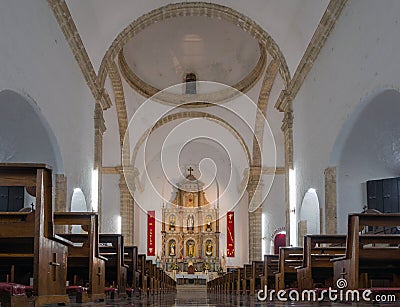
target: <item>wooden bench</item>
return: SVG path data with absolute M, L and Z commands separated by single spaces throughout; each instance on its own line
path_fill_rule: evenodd
M 266 285 L 268 289 L 275 289 L 275 275 L 279 270 L 279 255 L 272 254 L 270 255 L 264 255 L 264 259 L 263 263 L 264 267 L 263 273 L 262 284 L 262 291 Z
M 279 252 L 279 260 L 278 271 L 275 276 L 275 288 L 276 292 L 284 289 L 288 287 L 297 287 L 297 270 L 296 268 L 302 265 L 303 257 L 303 248 L 299 247 L 280 247 Z
M 249 294 L 250 292 L 250 285 L 252 277 L 252 265 L 250 264 L 245 264 L 243 269 L 242 282 L 242 287 L 241 292 L 244 294 Z
M 68 267 L 67 276 L 70 283 L 75 286 L 81 286 L 89 288 L 87 293 L 78 293 L 77 302 L 100 301 L 105 301 L 105 263 L 107 259 L 101 256 L 99 251 L 98 217 L 97 213 L 91 212 L 54 212 L 54 223 L 57 225 L 80 225 L 88 234 L 61 234 L 59 235 L 75 244 L 69 247 L 68 252 Z
M 362 234 L 361 231 L 366 230 L 368 226 L 379 227 L 391 227 L 395 228 L 400 225 L 400 214 L 387 214 L 355 213 L 348 216 L 348 229 L 345 256 L 332 259 L 334 266 L 334 285 L 340 277 L 346 279 L 348 289 L 368 288 L 379 287 L 381 282 L 385 286 L 398 288 L 400 285 L 400 235 L 396 234 Z
M 105 266 L 105 279 L 107 287 L 117 288 L 117 293 L 119 297 L 126 297 L 127 295 L 126 289 L 127 279 L 127 273 L 128 267 L 125 263 L 124 256 L 124 245 L 123 236 L 120 234 L 99 234 L 99 249 L 100 255 L 107 259 Z
M 345 252 L 346 235 L 304 235 L 303 254 L 303 265 L 297 268 L 297 278 L 299 291 L 315 289 L 316 287 L 323 288 L 333 287 L 333 264 L 331 261 L 332 258 L 343 256 Z
M 231 282 L 231 292 L 237 294 L 241 293 L 240 292 L 240 272 L 238 267 L 237 269 L 236 269 L 232 271 Z
M 264 274 L 264 262 L 262 261 L 252 261 L 252 274 L 250 282 L 250 294 L 253 295 L 260 290 L 261 290 L 262 286 L 262 281 Z
M 124 246 L 124 261 L 128 268 L 127 273 L 127 283 L 131 289 L 131 293 L 133 293 L 138 290 L 139 278 L 139 272 L 137 271 L 138 265 L 138 250 L 137 246 Z
M 139 292 L 140 294 L 145 293 L 143 294 L 147 293 L 147 286 L 146 267 L 146 255 L 144 254 L 139 254 L 138 257 L 138 262 L 137 271 L 139 274 L 139 282 L 138 286 Z
M 0 263 L 9 268 L 9 281 L 29 285 L 29 279 L 33 276 L 33 283 L 32 292 L 34 296 L 35 307 L 47 304 L 69 304 L 69 299 L 66 293 L 66 278 L 68 246 L 72 243 L 54 234 L 53 225 L 52 196 L 52 173 L 50 168 L 42 164 L 24 164 L 0 163 L 0 186 L 21 186 L 33 188 L 36 195 L 36 201 L 35 210 L 31 212 L 0 212 Z M 0 302 L 5 305 L 3 294 Z

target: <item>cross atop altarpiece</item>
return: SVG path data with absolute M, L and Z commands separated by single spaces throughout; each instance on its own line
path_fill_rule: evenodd
M 190 166 L 188 170 L 189 172 L 189 176 L 193 175 L 192 174 L 192 170 L 193 171 L 195 170 L 191 167 Z

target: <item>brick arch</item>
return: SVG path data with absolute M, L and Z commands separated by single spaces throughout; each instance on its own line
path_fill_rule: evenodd
M 133 166 L 134 168 L 137 155 L 139 150 L 141 146 L 150 135 L 152 133 L 157 129 L 166 124 L 172 121 L 185 118 L 202 118 L 213 121 L 220 125 L 226 129 L 231 132 L 241 145 L 246 156 L 247 161 L 250 165 L 251 159 L 250 152 L 242 136 L 236 129 L 223 119 L 217 116 L 205 112 L 191 111 L 187 111 L 185 112 L 175 113 L 166 116 L 158 120 L 154 126 L 146 130 L 135 145 L 132 156 Z M 122 159 L 125 161 L 127 159 Z
M 286 87 L 288 86 L 291 78 L 289 70 L 287 65 L 286 60 L 277 44 L 274 40 L 264 29 L 251 19 L 235 10 L 231 8 L 217 4 L 202 2 L 186 2 L 182 3 L 170 4 L 156 9 L 142 16 L 130 24 L 121 32 L 116 37 L 104 56 L 101 63 L 98 75 L 98 83 L 100 87 L 104 87 L 107 71 L 107 67 L 109 62 L 114 60 L 127 42 L 138 33 L 150 25 L 167 19 L 182 16 L 206 16 L 212 18 L 220 18 L 233 23 L 256 39 L 260 44 L 265 47 L 268 52 L 279 65 L 279 70 Z

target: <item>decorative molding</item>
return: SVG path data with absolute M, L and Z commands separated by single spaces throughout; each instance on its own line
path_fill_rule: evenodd
M 141 31 L 152 24 L 171 18 L 182 16 L 206 16 L 210 18 L 219 18 L 231 22 L 236 25 L 256 39 L 260 44 L 264 46 L 273 59 L 279 63 L 279 71 L 287 87 L 290 81 L 290 73 L 285 59 L 279 47 L 273 39 L 265 30 L 252 20 L 244 15 L 228 7 L 211 3 L 199 2 L 184 2 L 180 3 L 170 4 L 156 9 L 142 16 L 130 24 L 121 32 L 116 37 L 104 56 L 99 71 L 98 78 L 100 86 L 104 86 L 107 72 L 106 68 L 109 64 L 109 62 L 114 60 L 127 42 Z
M 123 169 L 122 166 L 103 166 L 102 169 L 102 174 L 121 174 L 123 173 Z
M 117 117 L 119 128 L 120 142 L 121 156 L 121 160 L 126 158 L 129 162 L 129 150 L 130 146 L 128 126 L 128 121 L 126 103 L 124 93 L 123 86 L 120 74 L 117 66 L 113 60 L 108 68 L 108 74 L 111 81 L 112 87 L 114 92 Z M 124 164 L 123 162 L 120 163 Z
M 69 10 L 65 0 L 48 0 L 48 3 L 67 41 L 80 68 L 88 86 L 96 102 L 99 102 L 104 110 L 111 107 L 111 101 L 107 92 L 104 87 L 104 83 L 100 86 L 98 83 L 97 76 L 75 24 Z
M 202 94 L 198 94 L 187 96 L 179 94 L 167 93 L 162 93 L 162 89 L 159 89 L 144 81 L 132 70 L 126 61 L 122 48 L 118 56 L 118 61 L 121 73 L 127 83 L 136 91 L 146 98 L 152 97 L 156 95 L 157 101 L 169 104 L 175 104 L 184 102 L 188 99 L 188 103 L 184 107 L 194 106 L 195 107 L 206 107 L 211 105 L 206 103 L 202 104 L 197 102 L 208 101 L 211 94 L 212 101 L 221 103 L 232 99 L 232 90 L 226 91 L 222 90 L 214 93 Z M 235 93 L 239 94 L 248 92 L 258 81 L 265 69 L 267 56 L 265 47 L 259 43 L 260 53 L 260 57 L 252 71 L 248 74 L 239 82 L 231 86 L 232 88 L 236 89 Z M 197 101 L 194 105 L 192 101 Z
M 284 111 L 287 109 L 289 101 L 293 101 L 312 67 L 326 41 L 333 29 L 341 13 L 347 2 L 347 0 L 331 0 L 318 26 L 313 35 L 292 79 L 287 87 L 281 93 L 275 105 L 276 108 L 280 111 Z
M 278 63 L 272 59 L 266 70 L 264 78 L 258 100 L 257 106 L 258 106 L 256 114 L 254 134 L 253 143 L 253 157 L 252 164 L 260 166 L 262 163 L 262 159 L 261 150 L 263 146 L 263 142 L 264 130 L 265 125 L 267 108 L 271 90 L 274 83 L 275 82 L 279 67 Z
M 285 173 L 285 167 L 262 167 L 262 174 L 265 175 L 273 175 L 271 174 L 278 175 L 284 175 Z

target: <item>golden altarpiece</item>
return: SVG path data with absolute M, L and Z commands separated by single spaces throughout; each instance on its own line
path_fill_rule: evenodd
M 220 267 L 219 250 L 219 215 L 218 200 L 216 205 L 211 206 L 207 200 L 203 188 L 203 184 L 190 173 L 194 170 L 190 168 L 188 176 L 181 182 L 177 185 L 177 189 L 174 200 L 167 206 L 163 206 L 162 213 L 162 253 L 161 262 L 165 271 L 170 271 L 175 270 L 179 272 L 192 274 L 198 272 L 214 272 L 218 271 Z

